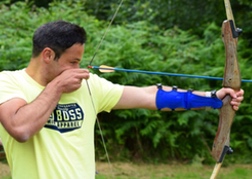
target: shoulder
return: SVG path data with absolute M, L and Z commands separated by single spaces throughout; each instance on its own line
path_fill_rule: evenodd
M 25 74 L 24 70 L 19 70 L 15 71 L 4 71 L 0 72 L 0 82 L 1 86 L 0 91 L 0 104 L 10 99 L 15 98 L 20 98 L 24 99 L 24 97 L 22 89 L 22 85 L 26 85 L 27 84 L 23 84 L 24 72 Z
M 9 80 L 22 77 L 24 75 L 25 71 L 23 68 L 22 70 L 8 71 L 4 71 L 0 72 L 0 80 L 4 80 L 8 79 Z

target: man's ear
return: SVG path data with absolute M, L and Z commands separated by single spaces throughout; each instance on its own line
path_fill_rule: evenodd
M 47 47 L 43 49 L 42 54 L 43 59 L 45 63 L 49 63 L 54 60 L 55 56 L 55 53 L 51 48 Z

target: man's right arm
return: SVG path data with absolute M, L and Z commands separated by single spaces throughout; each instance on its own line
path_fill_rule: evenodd
M 46 87 L 36 99 L 29 104 L 24 100 L 20 98 L 14 98 L 8 101 L 7 101 L 0 105 L 0 120 L 2 124 L 9 134 L 19 142 L 24 142 L 36 133 L 44 126 L 55 107 L 61 96 L 61 92 L 56 88 L 52 82 L 47 85 Z
M 67 70 L 55 78 L 54 80 L 47 84 L 45 88 L 32 102 L 28 103 L 23 99 L 19 98 L 14 98 L 9 100 L 5 102 L 0 105 L 0 121 L 8 133 L 19 142 L 25 142 L 43 128 L 43 127 L 48 120 L 51 114 L 55 108 L 57 104 L 60 99 L 62 93 L 66 93 L 71 92 L 77 89 L 81 86 L 82 79 L 86 79 L 90 76 L 87 70 L 75 69 Z

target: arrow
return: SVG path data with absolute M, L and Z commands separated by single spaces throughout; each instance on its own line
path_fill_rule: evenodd
M 218 80 L 223 80 L 223 78 L 221 77 L 204 76 L 196 75 L 184 74 L 174 73 L 160 72 L 148 71 L 144 70 L 128 69 L 122 68 L 112 67 L 105 65 L 97 66 L 93 66 L 89 65 L 88 68 L 93 69 L 98 69 L 100 72 L 104 73 L 108 73 L 118 71 L 122 72 L 139 73 L 155 75 L 171 76 L 178 77 L 196 78 L 201 79 Z M 243 79 L 242 82 L 252 83 L 252 80 L 247 79 Z

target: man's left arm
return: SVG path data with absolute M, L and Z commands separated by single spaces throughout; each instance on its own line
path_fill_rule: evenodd
M 113 109 L 122 109 L 143 108 L 153 110 L 154 110 L 158 109 L 157 104 L 157 94 L 160 89 L 160 87 L 155 86 L 141 87 L 129 86 L 125 86 L 122 95 L 120 99 Z M 167 103 L 174 103 L 174 95 L 178 95 L 180 97 L 175 97 L 175 99 L 188 100 L 180 96 L 184 95 L 182 96 L 188 96 L 187 93 L 191 93 L 192 95 L 190 96 L 195 96 L 200 98 L 196 100 L 200 100 L 203 102 L 210 99 L 208 99 L 208 93 L 210 92 L 200 91 L 190 91 L 182 89 L 175 89 L 177 94 L 173 94 L 169 93 L 174 91 L 174 87 L 166 86 L 161 86 L 163 93 L 168 93 L 164 95 L 163 95 L 161 99 L 159 100 L 163 100 Z M 220 99 L 223 99 L 226 95 L 230 95 L 232 97 L 231 106 L 232 104 L 234 110 L 238 110 L 241 102 L 243 100 L 243 96 L 244 92 L 242 89 L 239 91 L 235 91 L 229 88 L 222 88 L 215 92 L 216 98 Z M 167 108 L 163 108 L 159 110 L 162 110 L 167 111 L 174 110 L 174 109 Z M 175 110 L 185 110 L 184 106 L 181 108 L 176 108 Z M 181 101 L 182 103 L 185 101 Z M 190 101 L 186 101 L 189 102 L 190 104 Z M 188 99 L 191 100 L 191 98 Z M 169 106 L 169 104 L 166 105 Z

